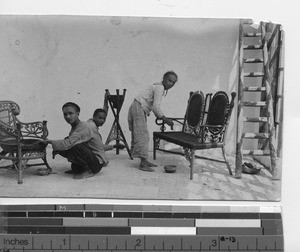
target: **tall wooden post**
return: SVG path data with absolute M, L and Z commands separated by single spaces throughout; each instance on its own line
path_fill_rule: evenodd
M 237 107 L 237 120 L 236 149 L 236 160 L 235 177 L 237 178 L 241 178 L 242 176 L 242 150 L 243 136 L 242 138 L 243 130 L 243 99 L 244 77 L 244 71 L 243 50 L 243 20 L 240 20 L 239 31 L 239 78 L 238 89 L 237 94 L 238 92 Z
M 269 134 L 269 147 L 271 162 L 271 170 L 273 174 L 273 177 L 276 178 L 277 176 L 277 172 L 276 151 L 275 130 L 274 123 L 273 97 L 271 89 L 271 79 L 269 65 L 269 60 L 268 49 L 267 45 L 265 23 L 261 22 L 262 31 L 263 37 L 263 47 L 264 69 L 264 77 L 263 81 L 265 84 L 266 89 L 266 93 L 267 119 L 268 117 L 267 126 Z

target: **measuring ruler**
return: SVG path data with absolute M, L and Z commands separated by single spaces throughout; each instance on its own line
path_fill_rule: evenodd
M 0 243 L 0 251 L 53 251 L 140 251 L 199 251 L 203 252 L 214 251 L 224 252 L 228 251 L 275 252 L 284 251 L 284 244 L 281 211 L 281 207 L 258 207 L 200 206 L 130 205 L 15 205 L 2 206 Z

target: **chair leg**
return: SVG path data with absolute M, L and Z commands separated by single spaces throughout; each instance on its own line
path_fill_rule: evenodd
M 22 181 L 23 171 L 22 156 L 21 147 L 18 147 L 18 150 L 16 155 L 17 157 L 16 165 L 17 167 L 16 166 L 18 173 L 18 184 L 22 184 L 24 182 Z M 26 167 L 26 164 L 25 165 Z
M 230 175 L 233 175 L 230 165 L 226 157 L 225 148 L 226 147 L 222 146 L 222 151 L 226 164 Z
M 17 165 L 16 163 L 18 175 L 18 184 L 22 184 L 23 182 L 22 177 L 23 179 L 23 170 L 22 161 L 23 160 L 19 159 Z
M 41 159 L 44 161 L 44 162 L 48 170 L 50 170 L 51 173 L 52 169 L 49 165 L 47 161 L 47 158 L 45 157 Z
M 195 150 L 193 149 L 191 150 L 190 163 L 190 180 L 193 180 L 193 176 L 194 164 L 195 154 Z
M 156 160 L 156 138 L 153 138 L 153 160 Z
M 18 184 L 23 184 L 22 178 L 23 176 L 23 169 L 21 169 L 23 168 L 19 169 L 18 174 Z

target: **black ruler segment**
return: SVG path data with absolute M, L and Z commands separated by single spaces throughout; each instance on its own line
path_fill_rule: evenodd
M 14 217 L 9 217 L 4 219 L 6 219 L 6 221 L 7 225 L 12 226 L 19 225 L 23 225 L 27 226 L 30 225 L 49 226 L 59 226 L 63 225 L 63 218 L 35 218 L 37 217 L 32 218 L 20 217 L 22 218 Z
M 13 212 L 4 212 L 2 216 L 7 217 L 27 217 L 27 212 L 12 211 Z
M 126 217 L 124 218 L 143 218 L 143 213 L 141 212 L 114 212 L 114 215 L 113 213 L 114 218 L 118 218 L 118 217 L 122 218 Z
M 189 212 L 184 213 L 180 212 L 182 213 L 173 213 L 173 218 L 177 218 L 192 219 L 200 219 L 202 218 L 202 214 L 200 213 L 187 213 Z
M 263 228 L 227 228 L 220 227 L 216 228 L 197 228 L 197 235 L 217 235 L 221 234 L 234 235 L 263 235 L 264 231 Z
M 86 211 L 85 213 L 85 217 L 95 217 L 93 218 L 97 217 L 99 218 L 112 217 L 112 212 L 96 212 L 98 211 L 92 212 Z
M 281 208 L 276 207 L 272 208 L 249 207 L 248 209 L 235 207 L 189 206 L 155 205 L 123 205 L 101 204 L 89 205 L 81 204 L 51 205 L 0 205 L 0 252 L 28 252 L 67 251 L 88 252 L 96 251 L 111 252 L 132 251 L 162 252 L 166 251 L 205 252 L 284 252 L 284 241 Z
M 171 218 L 173 217 L 173 213 L 169 212 L 144 212 L 143 217 L 144 218 Z

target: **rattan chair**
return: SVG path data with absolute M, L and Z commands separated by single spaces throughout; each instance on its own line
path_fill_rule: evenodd
M 0 144 L 1 150 L 0 155 L 0 159 L 13 161 L 11 165 L 1 166 L 0 168 L 15 168 L 18 173 L 18 183 L 22 185 L 23 179 L 23 172 L 27 167 L 45 165 L 50 173 L 52 170 L 49 165 L 46 158 L 46 144 L 40 140 L 44 140 L 48 137 L 47 121 L 40 121 L 25 123 L 21 122 L 17 117 L 20 112 L 20 108 L 17 103 L 10 101 L 0 101 Z M 29 161 L 34 159 L 42 159 L 43 163 L 33 163 L 29 164 Z

